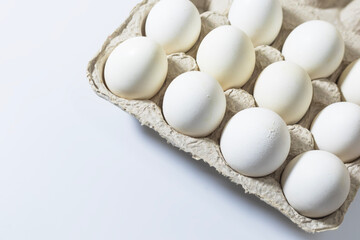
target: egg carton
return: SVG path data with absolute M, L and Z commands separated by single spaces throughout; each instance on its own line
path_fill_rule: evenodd
M 337 211 L 323 218 L 313 219 L 301 215 L 290 206 L 284 197 L 280 183 L 281 174 L 286 164 L 297 155 L 315 148 L 315 144 L 311 133 L 308 129 L 313 119 L 319 111 L 328 105 L 342 100 L 336 81 L 346 65 L 360 56 L 360 19 L 358 15 L 360 8 L 360 0 L 331 0 L 327 1 L 315 0 L 281 0 L 283 11 L 283 23 L 281 31 L 271 46 L 259 46 L 255 48 L 256 56 L 256 66 L 251 78 L 241 89 L 230 89 L 225 92 L 227 104 L 225 116 L 219 127 L 209 136 L 202 138 L 195 138 L 184 135 L 171 128 L 166 122 L 162 114 L 162 101 L 167 87 L 174 78 L 185 72 L 198 70 L 197 63 L 194 59 L 200 43 L 207 33 L 219 26 L 229 24 L 227 14 L 231 5 L 232 0 L 192 0 L 201 13 L 202 27 L 199 39 L 192 49 L 185 53 L 177 53 L 168 55 L 168 73 L 164 84 L 158 93 L 149 100 L 129 100 L 115 96 L 107 88 L 104 81 L 103 72 L 105 63 L 112 50 L 123 41 L 136 36 L 144 36 L 144 27 L 147 15 L 151 9 L 159 0 L 144 0 L 135 7 L 122 25 L 111 35 L 107 39 L 99 52 L 88 64 L 87 75 L 93 90 L 101 97 L 114 104 L 138 119 L 140 123 L 153 129 L 170 144 L 186 152 L 190 153 L 195 160 L 203 160 L 233 182 L 242 186 L 246 192 L 255 195 L 268 204 L 277 209 L 302 229 L 308 232 L 318 232 L 335 229 L 339 227 L 350 204 L 353 200 L 360 186 L 360 158 L 350 163 L 345 164 L 350 173 L 351 181 L 350 192 L 345 202 Z M 335 25 L 342 35 L 346 44 L 345 57 L 340 67 L 329 78 L 312 80 L 314 92 L 313 100 L 307 113 L 299 123 L 288 126 L 291 137 L 291 147 L 290 152 L 285 162 L 280 168 L 270 175 L 258 178 L 248 177 L 238 173 L 228 166 L 221 153 L 219 145 L 220 136 L 225 125 L 232 116 L 241 110 L 256 106 L 252 93 L 255 81 L 262 70 L 271 63 L 284 60 L 280 51 L 285 40 L 292 29 L 304 22 L 312 19 L 320 19 L 328 21 Z

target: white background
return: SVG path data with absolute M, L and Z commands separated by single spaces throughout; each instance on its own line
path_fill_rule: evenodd
M 241 187 L 231 183 L 206 164 L 194 160 L 189 156 L 168 145 L 153 131 L 141 126 L 135 119 L 99 97 L 92 91 L 86 78 L 86 64 L 100 48 L 105 39 L 121 24 L 138 0 L 96 1 L 85 0 L 69 1 L 24 1 L 2 0 L 0 4 L 0 201 L 0 240 L 11 240 L 120 239 L 250 239 L 353 239 L 360 235 L 360 197 L 356 198 L 339 230 L 312 235 L 299 229 L 285 217 L 253 196 L 244 193 Z

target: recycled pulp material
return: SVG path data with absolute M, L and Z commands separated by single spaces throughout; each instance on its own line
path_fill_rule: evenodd
M 308 129 L 315 115 L 326 106 L 332 103 L 341 101 L 341 94 L 335 82 L 347 64 L 360 56 L 360 0 L 330 0 L 326 1 L 316 0 L 281 0 L 284 16 L 283 26 L 278 37 L 271 46 L 262 46 L 256 47 L 256 66 L 252 77 L 242 89 L 230 89 L 225 92 L 227 100 L 227 109 L 224 119 L 221 124 L 210 136 L 203 138 L 192 138 L 179 133 L 172 129 L 164 120 L 161 109 L 164 92 L 171 81 L 178 75 L 187 71 L 198 70 L 195 58 L 199 44 L 206 34 L 218 26 L 229 24 L 226 16 L 231 5 L 232 0 L 192 0 L 201 13 L 202 27 L 200 38 L 193 48 L 186 53 L 176 53 L 168 56 L 169 70 L 165 83 L 159 92 L 150 100 L 127 100 L 113 95 L 106 87 L 103 77 L 103 69 L 107 58 L 114 48 L 123 41 L 132 37 L 144 35 L 144 24 L 150 10 L 158 0 L 145 0 L 134 8 L 127 20 L 106 40 L 99 53 L 89 62 L 87 75 L 94 91 L 101 97 L 111 102 L 138 119 L 142 125 L 146 125 L 156 131 L 172 145 L 186 152 L 190 153 L 195 160 L 201 159 L 216 169 L 220 173 L 244 188 L 246 192 L 254 194 L 267 203 L 280 211 L 301 228 L 308 232 L 319 232 L 338 228 L 341 223 L 350 204 L 353 200 L 360 186 L 360 159 L 346 165 L 350 173 L 351 179 L 351 188 L 349 196 L 340 209 L 328 216 L 318 219 L 312 219 L 298 214 L 287 202 L 284 196 L 279 182 L 282 171 L 288 161 L 302 152 L 314 149 L 314 141 Z M 255 103 L 252 93 L 255 81 L 262 69 L 274 62 L 283 60 L 283 55 L 279 52 L 289 32 L 303 22 L 314 19 L 322 19 L 333 23 L 341 33 L 346 43 L 346 49 L 344 61 L 336 72 L 326 79 L 313 80 L 314 94 L 313 100 L 309 110 L 302 120 L 297 124 L 288 126 L 292 141 L 289 155 L 285 163 L 273 174 L 259 178 L 246 177 L 232 170 L 226 163 L 220 152 L 219 141 L 222 130 L 227 121 L 237 112 L 246 108 L 255 107 Z

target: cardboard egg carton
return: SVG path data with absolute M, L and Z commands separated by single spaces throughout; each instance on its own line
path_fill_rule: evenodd
M 335 82 L 347 64 L 360 56 L 360 17 L 357 15 L 360 9 L 360 0 L 330 0 L 326 1 L 316 0 L 281 0 L 284 18 L 282 28 L 277 38 L 271 46 L 256 46 L 256 64 L 254 72 L 250 80 L 240 89 L 230 89 L 225 92 L 227 101 L 227 108 L 225 116 L 220 126 L 210 135 L 204 138 L 193 138 L 177 132 L 168 125 L 163 117 L 161 108 L 164 94 L 167 87 L 174 78 L 184 72 L 198 70 L 195 58 L 199 44 L 206 34 L 218 26 L 229 24 L 227 14 L 231 5 L 232 0 L 192 0 L 201 13 L 202 27 L 199 39 L 193 48 L 186 53 L 176 53 L 168 56 L 169 67 L 167 77 L 164 84 L 158 93 L 149 100 L 129 100 L 118 97 L 111 93 L 106 87 L 103 76 L 104 65 L 108 56 L 116 46 L 125 40 L 137 36 L 144 35 L 144 27 L 147 15 L 151 9 L 159 0 L 144 0 L 133 9 L 129 16 L 114 33 L 107 38 L 100 51 L 89 63 L 87 73 L 92 88 L 99 96 L 114 104 L 138 119 L 140 123 L 153 129 L 170 144 L 186 152 L 190 153 L 195 160 L 203 160 L 233 182 L 242 186 L 246 192 L 256 195 L 265 202 L 280 211 L 301 228 L 308 232 L 319 232 L 338 228 L 341 223 L 350 204 L 353 200 L 360 186 L 360 159 L 346 164 L 351 176 L 351 186 L 350 193 L 344 204 L 337 211 L 323 218 L 313 219 L 300 215 L 286 201 L 279 183 L 282 171 L 287 163 L 298 154 L 316 148 L 312 135 L 308 129 L 313 119 L 318 112 L 329 104 L 341 101 L 341 94 Z M 254 178 L 241 175 L 227 165 L 220 151 L 219 142 L 222 130 L 229 119 L 238 111 L 255 106 L 255 101 L 252 95 L 254 84 L 259 74 L 265 67 L 274 62 L 284 60 L 280 51 L 283 44 L 290 31 L 303 22 L 313 19 L 322 19 L 333 23 L 341 33 L 346 43 L 346 48 L 344 61 L 336 72 L 326 79 L 313 80 L 314 96 L 310 108 L 302 120 L 297 124 L 287 126 L 291 135 L 291 149 L 286 161 L 276 172 L 264 177 Z

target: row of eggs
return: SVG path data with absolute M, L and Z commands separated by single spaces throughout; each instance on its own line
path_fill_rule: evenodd
M 287 158 L 290 148 L 290 135 L 286 124 L 295 124 L 304 116 L 310 105 L 313 94 L 311 79 L 325 78 L 332 74 L 339 66 L 344 56 L 344 43 L 340 34 L 335 27 L 324 21 L 315 20 L 303 23 L 292 31 L 286 40 L 282 50 L 285 60 L 271 64 L 263 70 L 256 81 L 253 94 L 258 107 L 241 111 L 231 118 L 223 130 L 220 142 L 220 147 L 225 160 L 233 169 L 246 176 L 257 177 L 268 175 L 276 170 Z M 282 10 L 278 0 L 235 0 L 229 12 L 230 26 L 222 26 L 215 29 L 205 36 L 199 47 L 196 58 L 200 71 L 186 72 L 175 78 L 166 90 L 163 101 L 163 114 L 167 123 L 179 132 L 192 137 L 203 137 L 208 135 L 218 127 L 224 117 L 226 106 L 225 89 L 242 87 L 252 75 L 255 65 L 255 53 L 254 46 L 271 43 L 279 33 L 282 22 Z M 360 64 L 359 60 L 349 65 L 342 74 L 338 83 L 346 102 L 332 104 L 320 112 L 313 122 L 311 128 L 318 150 L 307 152 L 298 156 L 287 165 L 283 173 L 281 182 L 284 194 L 291 206 L 303 215 L 310 217 L 324 217 L 339 208 L 347 197 L 350 187 L 350 176 L 343 162 L 351 162 L 360 156 L 360 94 Z M 146 37 L 136 37 L 125 41 L 115 48 L 105 64 L 104 75 L 106 85 L 115 95 L 129 99 L 149 99 L 157 93 L 165 81 L 168 69 L 167 54 L 188 51 L 198 39 L 201 28 L 201 22 L 198 10 L 189 0 L 161 0 L 152 9 L 147 18 L 145 27 Z

